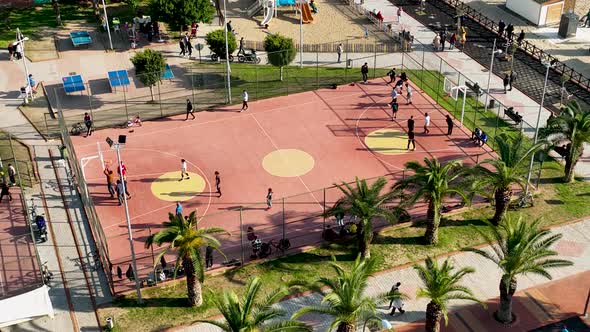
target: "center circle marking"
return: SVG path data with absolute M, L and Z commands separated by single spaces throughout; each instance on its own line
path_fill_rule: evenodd
M 309 172 L 314 167 L 315 161 L 311 155 L 304 151 L 296 149 L 279 149 L 267 154 L 262 161 L 262 165 L 265 170 L 272 175 L 282 177 L 295 177 L 303 175 Z
M 189 180 L 185 177 L 181 182 L 181 172 L 179 171 L 165 173 L 154 180 L 151 185 L 151 190 L 154 196 L 155 196 L 161 200 L 168 201 L 185 201 L 190 199 L 203 192 L 206 186 L 205 180 L 199 175 L 195 173 L 189 172 Z
M 402 154 L 407 152 L 407 133 L 399 130 L 384 128 L 369 133 L 364 140 L 367 147 L 374 152 L 386 155 L 393 155 Z

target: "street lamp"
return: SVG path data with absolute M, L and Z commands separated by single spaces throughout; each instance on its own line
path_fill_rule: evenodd
M 106 29 L 108 34 L 110 46 L 111 51 L 113 48 L 113 47 L 110 30 L 109 25 L 109 23 L 107 13 L 107 8 L 104 0 L 102 0 L 102 3 L 104 12 L 104 16 L 106 24 Z
M 223 17 L 224 15 L 224 20 L 225 42 L 226 64 L 226 75 L 228 95 L 228 104 L 231 104 L 231 86 L 230 75 L 231 71 L 229 61 L 228 37 L 227 20 L 227 18 L 226 1 L 224 0 L 223 2 L 224 12 Z
M 549 71 L 555 64 L 558 61 L 554 59 L 550 61 L 545 61 L 541 63 L 546 67 L 546 72 L 543 89 L 541 101 L 539 108 L 536 124 L 535 130 L 534 141 L 535 145 L 538 141 L 538 137 L 540 121 L 541 113 L 543 109 L 545 95 L 547 86 Z M 528 193 L 529 184 L 531 177 L 534 160 L 534 152 L 531 156 L 527 177 L 527 180 L 525 186 L 525 198 Z
M 111 138 L 107 137 L 106 140 L 107 143 L 111 149 L 116 151 L 117 157 L 117 161 L 119 172 L 120 180 L 122 184 L 123 192 L 123 200 L 125 212 L 127 226 L 129 242 L 131 252 L 132 262 L 133 269 L 135 273 L 135 281 L 137 297 L 137 302 L 142 304 L 141 289 L 140 291 L 141 286 L 139 278 L 139 274 L 137 268 L 135 252 L 133 244 L 133 240 L 131 226 L 130 218 L 127 201 L 126 190 L 126 185 L 123 173 L 120 155 L 120 151 L 124 146 L 126 142 L 126 135 L 119 135 L 118 142 L 114 142 Z
M 30 86 L 28 77 L 29 77 L 28 67 L 27 66 L 25 56 L 25 41 L 27 41 L 30 39 L 28 37 L 24 37 L 21 32 L 19 28 L 17 28 L 16 33 L 16 42 L 15 46 L 16 46 L 20 45 L 21 53 L 25 74 L 25 98 L 24 100 L 26 105 L 28 103 L 28 99 L 30 96 L 32 100 L 33 87 L 31 86 Z
M 484 107 L 484 112 L 487 111 L 488 105 L 488 99 L 490 95 L 490 85 L 492 73 L 493 72 L 494 60 L 496 49 L 496 39 L 494 39 L 492 53 L 490 67 L 488 75 L 487 91 L 485 104 Z

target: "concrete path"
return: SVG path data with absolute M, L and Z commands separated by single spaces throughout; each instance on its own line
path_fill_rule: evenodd
M 406 314 L 390 316 L 385 303 L 378 308 L 381 318 L 386 319 L 395 327 L 399 327 L 411 322 L 419 321 L 425 318 L 425 310 L 428 300 L 424 299 L 416 299 L 416 290 L 424 286 L 412 266 L 383 272 L 370 279 L 367 294 L 374 294 L 387 292 L 395 282 L 400 281 L 402 291 L 410 297 L 404 307 Z M 563 238 L 553 246 L 563 259 L 574 261 L 573 266 L 558 269 L 550 271 L 555 281 L 560 279 L 590 270 L 590 219 L 576 223 L 555 228 L 552 232 L 562 234 Z M 450 256 L 457 268 L 468 267 L 474 267 L 477 271 L 465 278 L 463 284 L 471 289 L 478 299 L 487 300 L 499 296 L 497 287 L 501 274 L 497 267 L 491 262 L 473 253 L 461 253 Z M 276 306 L 287 311 L 289 316 L 302 307 L 320 304 L 320 298 L 316 293 L 280 302 Z M 317 315 L 304 316 L 305 321 L 312 325 L 315 331 L 325 331 L 331 322 L 328 318 Z M 528 288 L 544 284 L 548 280 L 535 276 L 520 276 L 518 280 L 518 289 L 522 290 Z M 178 328 L 174 331 L 193 332 L 221 331 L 216 327 L 209 324 L 200 324 L 191 326 Z M 471 303 L 466 301 L 456 301 L 451 304 L 450 311 L 454 312 Z M 571 284 L 566 288 L 583 289 L 583 296 L 588 289 L 581 285 Z

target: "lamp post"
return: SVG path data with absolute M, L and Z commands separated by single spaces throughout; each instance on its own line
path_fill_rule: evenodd
M 25 104 L 28 103 L 28 98 L 31 97 L 32 99 L 33 88 L 29 83 L 29 75 L 28 68 L 26 63 L 25 54 L 25 41 L 27 41 L 30 39 L 28 37 L 24 37 L 21 32 L 19 28 L 17 28 L 16 33 L 16 38 L 17 42 L 16 45 L 20 45 L 21 50 L 21 54 L 25 73 Z M 29 87 L 28 89 L 26 88 Z
M 490 68 L 488 75 L 487 90 L 486 99 L 484 107 L 484 112 L 487 111 L 488 105 L 488 99 L 490 95 L 490 88 L 491 78 L 493 71 L 494 60 L 496 48 L 496 39 L 494 39 L 491 59 Z
M 224 20 L 225 42 L 226 64 L 226 75 L 228 95 L 228 104 L 232 103 L 231 102 L 231 86 L 230 75 L 231 71 L 229 61 L 228 39 L 227 18 L 226 1 L 224 0 L 223 2 L 224 12 L 223 17 L 224 15 Z
M 302 68 L 303 64 L 303 32 L 302 28 L 303 24 L 302 18 L 303 12 L 303 0 L 300 0 L 300 32 L 299 30 L 300 36 L 300 68 Z
M 104 17 L 106 24 L 106 28 L 108 35 L 109 39 L 110 49 L 113 50 L 113 45 L 110 30 L 109 25 L 109 21 L 108 19 L 106 6 L 104 0 L 102 0 L 102 2 L 104 13 Z
M 538 141 L 538 137 L 540 121 L 541 113 L 543 109 L 544 101 L 547 85 L 548 79 L 548 75 L 550 70 L 555 64 L 556 60 L 553 60 L 549 62 L 546 61 L 542 63 L 546 68 L 546 72 L 543 89 L 541 101 L 539 108 L 536 124 L 535 130 L 534 141 L 535 145 Z M 531 156 L 527 177 L 527 180 L 525 186 L 525 198 L 528 194 L 529 184 L 531 177 L 534 160 L 534 152 Z
M 126 141 L 126 135 L 119 135 L 118 142 L 115 142 L 107 136 L 106 141 L 109 144 L 110 148 L 116 151 L 117 159 L 117 163 L 119 168 L 119 172 L 120 180 L 122 185 L 123 205 L 124 205 L 128 234 L 130 248 L 132 261 L 132 265 L 135 275 L 135 282 L 137 297 L 137 302 L 141 304 L 142 303 L 141 288 L 137 266 L 132 234 L 130 218 L 126 194 L 126 185 L 125 180 L 123 174 L 122 165 L 120 155 L 120 151 L 123 147 Z

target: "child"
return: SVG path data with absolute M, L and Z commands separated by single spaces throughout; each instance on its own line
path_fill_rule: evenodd
M 184 179 L 184 175 L 188 176 L 187 177 L 187 179 L 190 179 L 190 176 L 187 170 L 187 163 L 185 159 L 181 159 L 181 179 L 178 181 L 182 181 Z

